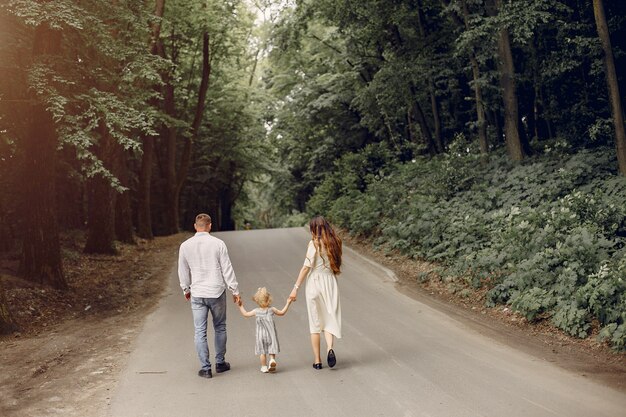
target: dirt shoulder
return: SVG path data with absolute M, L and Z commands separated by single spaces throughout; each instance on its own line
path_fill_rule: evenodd
M 0 277 L 6 290 L 9 305 L 20 332 L 0 338 L 0 415 L 7 417 L 20 416 L 104 416 L 110 393 L 114 388 L 119 371 L 125 365 L 133 340 L 140 330 L 143 320 L 157 304 L 175 262 L 178 246 L 187 236 L 182 234 L 140 242 L 136 245 L 119 245 L 120 253 L 116 256 L 83 255 L 80 251 L 84 242 L 81 234 L 64 236 L 63 248 L 65 273 L 70 287 L 70 291 L 57 291 L 31 284 L 15 277 L 16 259 L 5 258 L 0 261 Z
M 594 334 L 583 340 L 569 336 L 553 326 L 546 320 L 536 323 L 530 323 L 522 316 L 503 306 L 492 308 L 485 308 L 485 290 L 476 290 L 456 282 L 442 280 L 432 272 L 437 266 L 418 260 L 412 260 L 396 253 L 386 253 L 374 250 L 370 242 L 341 234 L 345 244 L 370 259 L 375 261 L 393 271 L 400 281 L 396 284 L 399 291 L 452 317 L 467 326 L 499 342 L 524 351 L 542 360 L 555 364 L 564 369 L 594 380 L 622 392 L 626 393 L 626 353 L 616 353 L 607 344 L 598 342 Z

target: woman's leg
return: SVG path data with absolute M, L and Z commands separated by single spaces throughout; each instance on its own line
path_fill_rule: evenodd
M 314 363 L 321 363 L 320 348 L 320 334 L 318 333 L 311 333 L 311 342 L 314 355 Z
M 327 352 L 334 347 L 333 346 L 334 338 L 333 334 L 325 331 L 324 334 L 327 347 Z
M 262 366 L 266 366 L 267 365 L 266 356 L 265 354 L 261 354 L 260 357 L 260 361 Z

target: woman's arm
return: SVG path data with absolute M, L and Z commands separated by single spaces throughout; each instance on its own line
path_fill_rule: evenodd
M 272 309 L 277 316 L 284 316 L 286 313 L 289 307 L 292 302 L 292 298 L 288 298 L 286 304 L 282 310 L 279 310 L 274 307 L 272 307 Z
M 301 269 L 293 289 L 289 297 L 290 300 L 295 301 L 296 301 L 297 291 L 306 279 L 308 275 L 311 268 L 310 267 L 305 265 Z
M 250 317 L 255 316 L 255 312 L 254 310 L 247 312 L 243 306 L 243 303 L 240 302 L 239 305 L 239 309 L 241 313 L 244 317 Z

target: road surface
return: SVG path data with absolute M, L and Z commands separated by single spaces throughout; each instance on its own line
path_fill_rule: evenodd
M 111 398 L 108 413 L 111 417 L 304 416 L 325 416 L 540 417 L 626 417 L 626 395 L 574 374 L 481 335 L 454 319 L 398 292 L 391 277 L 380 267 L 349 250 L 344 250 L 344 269 L 339 279 L 343 320 L 343 338 L 336 343 L 337 365 L 334 369 L 313 370 L 303 289 L 285 317 L 275 318 L 282 351 L 277 357 L 278 373 L 262 374 L 254 350 L 255 321 L 242 317 L 229 296 L 227 360 L 232 364 L 232 370 L 207 379 L 197 377 L 199 365 L 194 347 L 191 311 L 180 290 L 174 264 L 167 293 L 147 320 L 142 331 L 133 345 L 129 361 Z M 215 233 L 227 243 L 246 306 L 250 309 L 255 306 L 250 298 L 259 286 L 266 286 L 272 293 L 277 307 L 281 308 L 293 285 L 303 261 L 309 236 L 303 228 Z M 212 352 L 212 335 L 210 331 L 210 348 Z

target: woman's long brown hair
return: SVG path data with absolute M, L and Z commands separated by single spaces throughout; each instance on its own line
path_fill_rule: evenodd
M 321 257 L 322 253 L 320 245 L 323 245 L 324 252 L 328 258 L 331 269 L 335 275 L 341 274 L 340 273 L 342 258 L 342 244 L 341 240 L 337 235 L 327 220 L 321 216 L 317 216 L 312 218 L 309 224 L 311 234 L 312 234 L 314 243 Z

